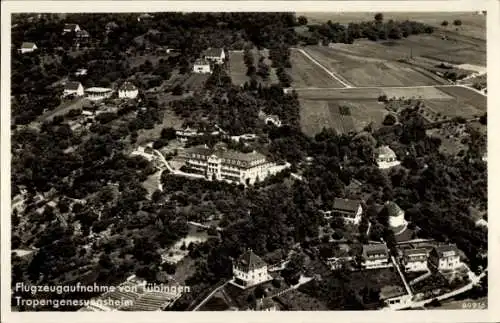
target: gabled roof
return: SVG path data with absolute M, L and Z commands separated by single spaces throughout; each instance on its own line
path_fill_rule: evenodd
M 426 255 L 428 254 L 427 249 L 423 248 L 416 248 L 414 249 L 407 249 L 403 250 L 403 255 L 406 256 L 413 256 L 422 255 Z
M 206 50 L 205 50 L 203 54 L 204 56 L 213 57 L 220 57 L 222 55 L 223 49 L 224 48 L 210 48 Z
M 79 86 L 81 86 L 81 83 L 79 82 L 68 82 L 66 83 L 64 88 L 67 90 L 78 90 Z
M 137 87 L 132 83 L 127 81 L 123 83 L 119 90 L 122 91 L 133 91 L 137 90 Z
M 256 152 L 245 153 L 234 150 L 227 150 L 221 149 L 219 150 L 215 149 L 211 149 L 203 145 L 199 145 L 185 149 L 185 153 L 192 154 L 197 154 L 209 157 L 210 155 L 215 155 L 220 158 L 228 160 L 240 161 L 246 163 L 258 160 L 264 159 L 266 158 L 263 154 Z
M 198 60 L 197 58 L 194 64 L 195 65 L 210 65 L 208 61 L 204 59 L 200 58 Z
M 459 254 L 458 248 L 456 246 L 452 245 L 442 245 L 434 248 L 434 249 L 437 254 L 439 258 L 451 256 L 458 256 Z
M 65 24 L 64 26 L 64 30 L 68 30 L 75 31 L 75 29 L 79 28 L 78 24 Z
M 81 31 L 77 31 L 76 34 L 77 37 L 88 37 L 91 35 L 85 30 L 79 30 Z
M 375 149 L 375 153 L 377 156 L 392 157 L 396 157 L 396 155 L 394 151 L 388 146 L 382 146 Z
M 37 46 L 36 45 L 36 44 L 32 42 L 23 42 L 21 48 L 28 49 L 28 48 L 30 49 Z
M 236 262 L 237 267 L 245 271 L 247 271 L 261 268 L 268 265 L 265 262 L 251 250 L 248 250 L 239 257 Z
M 381 254 L 387 254 L 388 256 L 388 249 L 386 245 L 381 243 L 382 244 L 375 244 L 363 245 L 363 255 L 365 256 L 369 256 Z
M 346 212 L 357 212 L 358 209 L 360 205 L 360 201 L 358 200 L 354 200 L 338 198 L 335 198 L 334 201 L 333 208 L 334 210 L 338 210 Z
M 400 215 L 402 213 L 404 213 L 402 209 L 394 202 L 390 201 L 389 201 L 385 203 L 384 207 L 387 211 L 389 217 L 396 217 Z

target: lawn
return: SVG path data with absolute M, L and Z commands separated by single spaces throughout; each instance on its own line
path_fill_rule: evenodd
M 312 46 L 305 48 L 308 53 L 326 67 L 347 80 L 355 86 L 410 86 L 442 84 L 445 82 L 438 82 L 435 77 L 431 77 L 414 69 L 410 66 L 396 61 L 388 61 L 390 56 L 386 55 L 384 46 L 377 43 L 365 41 L 360 41 L 353 45 L 343 44 L 335 44 L 333 48 L 322 46 Z M 398 58 L 393 57 L 394 60 Z
M 296 88 L 305 88 L 309 87 L 326 88 L 340 88 L 344 87 L 342 84 L 333 78 L 323 69 L 297 50 L 291 50 L 290 58 L 292 67 L 288 72 L 292 78 L 292 86 Z
M 469 104 L 475 107 L 482 112 L 486 112 L 487 108 L 487 97 L 471 89 L 465 87 L 459 86 L 453 87 L 436 87 L 446 93 L 458 99 L 459 102 L 462 103 Z
M 211 75 L 207 74 L 204 74 L 192 73 L 183 83 L 182 85 L 186 91 L 195 91 L 199 90 L 203 88 L 206 81 L 209 77 Z
M 352 272 L 349 273 L 349 280 L 352 290 L 360 290 L 364 288 L 364 287 L 381 289 L 383 287 L 389 285 L 393 285 L 397 286 L 404 287 L 404 285 L 396 269 L 391 267 L 391 268 L 376 269 L 360 271 Z
M 155 125 L 155 127 L 151 129 L 142 129 L 138 131 L 137 144 L 142 145 L 155 140 L 159 139 L 162 129 L 165 128 L 171 127 L 175 129 L 181 127 L 184 121 L 179 117 L 172 111 L 167 108 L 164 111 L 164 115 L 162 123 Z
M 244 83 L 249 81 L 249 77 L 246 75 L 247 71 L 247 67 L 244 63 L 244 56 L 243 51 L 230 51 L 229 55 L 230 61 L 230 74 L 233 84 L 238 85 L 243 85 Z
M 76 99 L 68 100 L 62 100 L 61 104 L 59 106 L 52 110 L 48 111 L 42 115 L 36 121 L 41 122 L 46 121 L 55 117 L 56 116 L 61 115 L 61 116 L 69 112 L 70 110 L 75 109 L 82 109 L 84 103 L 86 99 L 82 98 L 74 98 Z

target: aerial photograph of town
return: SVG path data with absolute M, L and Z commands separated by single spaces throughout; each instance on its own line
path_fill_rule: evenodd
M 12 312 L 56 311 L 67 312 L 164 311 L 261 311 L 488 310 L 488 225 L 486 12 L 147 12 L 111 13 L 13 13 L 10 19 L 10 88 L 11 286 L 10 307 Z

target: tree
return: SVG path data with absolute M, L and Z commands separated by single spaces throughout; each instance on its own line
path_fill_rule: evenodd
M 304 16 L 299 16 L 297 20 L 300 26 L 301 25 L 307 25 L 308 21 L 306 17 Z
M 374 17 L 374 18 L 377 23 L 381 23 L 383 21 L 384 17 L 382 13 L 377 13 Z
M 440 25 L 445 27 L 449 25 L 447 24 L 449 24 L 447 20 L 445 20 L 441 23 L 442 24 Z
M 173 88 L 172 93 L 173 95 L 178 96 L 182 95 L 184 92 L 184 88 L 180 85 L 179 84 L 177 85 Z
M 395 124 L 397 120 L 396 121 L 396 117 L 392 114 L 387 114 L 383 121 L 383 125 L 390 126 Z
M 453 21 L 453 25 L 457 26 L 461 26 L 462 25 L 462 21 L 459 19 L 457 19 Z
M 487 123 L 487 113 L 486 113 L 479 118 L 479 122 L 483 125 L 486 125 Z

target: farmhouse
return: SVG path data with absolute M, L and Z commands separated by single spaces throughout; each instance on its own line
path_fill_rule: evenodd
M 265 282 L 273 278 L 268 275 L 268 267 L 267 263 L 263 260 L 251 250 L 248 250 L 239 257 L 233 264 L 233 273 L 234 277 L 233 282 L 241 287 L 246 288 Z
M 197 146 L 189 148 L 184 151 L 184 157 L 186 161 L 186 166 L 196 172 L 204 174 L 208 180 L 223 180 L 232 183 L 237 183 L 250 185 L 263 180 L 274 173 L 273 168 L 274 164 L 267 161 L 265 156 L 257 152 L 245 153 L 220 147 L 216 149 L 211 149 L 206 146 Z
M 380 299 L 386 303 L 390 307 L 395 307 L 407 304 L 411 301 L 411 295 L 407 294 L 407 293 L 403 287 L 395 285 L 388 285 L 390 286 L 385 286 L 381 288 L 380 293 Z
M 223 64 L 226 57 L 226 56 L 223 48 L 208 48 L 203 54 L 203 58 L 206 60 L 211 61 L 217 64 Z
M 207 60 L 203 59 L 197 59 L 194 64 L 193 67 L 193 71 L 194 73 L 205 74 L 211 73 L 211 69 L 210 64 Z
M 109 88 L 96 87 L 92 87 L 85 90 L 86 95 L 89 100 L 100 100 L 111 97 L 113 90 Z
M 33 52 L 38 49 L 38 48 L 35 43 L 29 42 L 23 42 L 21 47 L 20 47 L 19 51 L 21 54 Z
M 359 200 L 354 200 L 338 198 L 335 198 L 333 204 L 332 215 L 336 217 L 341 217 L 346 222 L 352 224 L 358 225 L 361 220 L 362 209 L 361 204 Z
M 63 34 L 68 33 L 75 33 L 81 31 L 81 29 L 79 25 L 77 24 L 65 24 L 63 30 Z
M 367 245 L 363 245 L 363 249 L 362 254 L 363 262 L 362 264 L 365 269 L 372 269 L 390 267 L 392 263 L 389 263 L 389 252 L 387 246 L 384 244 L 371 244 Z
M 84 94 L 84 89 L 81 83 L 79 82 L 67 82 L 64 87 L 63 96 L 73 95 L 78 96 L 83 96 Z
M 127 81 L 127 82 L 122 83 L 124 84 L 119 88 L 118 93 L 119 98 L 134 99 L 137 97 L 139 92 L 137 87 L 133 84 L 132 83 Z
M 375 156 L 377 164 L 380 169 L 385 169 L 393 167 L 399 165 L 400 163 L 397 159 L 397 157 L 393 150 L 387 146 L 381 146 L 375 150 Z
M 443 246 L 438 246 L 434 248 L 430 253 L 429 258 L 429 263 L 440 271 L 447 271 L 456 269 L 462 266 L 461 262 L 459 252 L 455 246 L 451 245 L 441 245 Z
M 428 253 L 426 249 L 422 248 L 416 249 L 407 249 L 403 251 L 402 263 L 404 267 L 406 272 L 419 272 L 428 270 L 427 261 L 428 257 Z
M 387 201 L 384 206 L 383 211 L 387 212 L 389 219 L 389 225 L 396 235 L 404 231 L 408 224 L 404 217 L 405 213 L 396 203 L 391 201 Z

